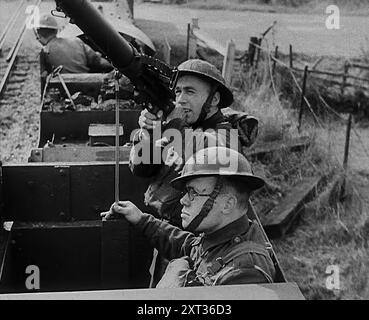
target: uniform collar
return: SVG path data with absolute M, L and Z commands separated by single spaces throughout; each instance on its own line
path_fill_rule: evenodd
M 215 129 L 217 124 L 226 120 L 223 114 L 220 109 L 218 111 L 209 118 L 204 120 L 199 127 L 200 127 L 204 130 L 211 129 Z M 195 127 L 194 129 L 196 129 Z
M 243 216 L 227 225 L 220 229 L 210 234 L 204 235 L 203 240 L 203 247 L 204 251 L 208 251 L 211 248 L 232 240 L 236 243 L 241 241 L 241 238 L 239 236 L 245 233 L 249 230 L 249 220 L 247 215 L 243 215 Z
M 45 53 L 49 53 L 49 48 L 52 42 L 56 41 L 57 39 L 57 37 L 55 37 L 51 38 L 44 46 L 43 44 L 43 50 Z

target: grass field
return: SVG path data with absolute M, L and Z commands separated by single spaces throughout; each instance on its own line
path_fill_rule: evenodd
M 346 195 L 343 201 L 338 201 L 339 195 L 337 190 L 331 196 L 324 190 L 315 201 L 309 203 L 299 220 L 286 237 L 273 241 L 277 254 L 289 280 L 297 283 L 307 299 L 369 299 L 369 267 L 367 263 L 369 256 L 368 247 L 369 229 L 369 129 L 367 120 L 354 123 L 351 133 L 346 190 Z M 285 152 L 275 154 L 267 164 L 254 163 L 254 167 L 279 188 L 276 192 L 266 192 L 263 197 L 256 200 L 262 203 L 259 208 L 278 203 L 280 193 L 284 194 L 292 190 L 295 183 L 304 176 L 326 173 L 333 169 L 337 172 L 342 172 L 342 167 L 346 130 L 346 115 L 339 118 L 331 112 L 331 116 L 317 124 L 309 114 L 304 118 L 302 134 L 306 134 L 313 138 L 313 142 L 308 151 L 301 154 Z M 253 82 L 246 89 L 249 94 L 241 93 L 238 98 L 240 108 L 258 117 L 261 125 L 259 141 L 284 140 L 297 135 L 297 112 L 293 108 L 290 100 L 280 101 L 272 90 L 268 80 L 266 76 L 260 86 Z M 331 265 L 338 266 L 340 281 L 340 290 L 331 291 L 326 288 L 327 268 Z
M 335 190 L 330 196 L 327 190 L 323 190 L 317 199 L 307 205 L 299 220 L 284 238 L 273 241 L 281 264 L 287 275 L 288 280 L 296 282 L 307 299 L 369 299 L 369 267 L 368 263 L 369 215 L 369 131 L 368 120 L 361 119 L 359 123 L 354 121 L 351 134 L 348 164 L 346 196 L 339 202 L 339 191 Z M 328 116 L 316 122 L 308 110 L 303 118 L 302 135 L 308 135 L 313 138 L 311 147 L 305 152 L 301 154 L 286 152 L 276 153 L 266 161 L 253 163 L 254 171 L 266 177 L 276 190 L 267 190 L 253 199 L 260 215 L 268 207 L 278 204 L 282 196 L 290 192 L 295 184 L 305 177 L 324 174 L 332 170 L 338 173 L 344 172 L 342 167 L 345 143 L 347 115 L 342 114 L 338 115 L 327 109 Z M 289 96 L 280 97 L 280 83 L 276 83 L 276 92 L 273 91 L 268 74 L 268 66 L 260 64 L 257 79 L 251 72 L 245 74 L 244 91 L 236 94 L 237 108 L 259 118 L 260 128 L 258 142 L 287 140 L 291 137 L 298 136 L 297 125 L 298 111 L 292 105 L 300 100 Z M 332 265 L 339 267 L 340 290 L 328 290 L 326 286 L 327 276 L 327 268 Z
M 325 0 L 321 1 L 315 0 L 186 0 L 188 1 L 183 1 L 185 5 L 192 8 L 205 9 L 216 9 L 239 10 L 267 11 L 274 12 L 289 12 L 294 13 L 298 12 L 305 13 L 312 13 L 325 12 L 326 7 L 333 4 L 338 6 L 341 12 L 345 14 L 362 15 L 369 15 L 369 4 L 367 0 L 339 0 L 329 1 Z

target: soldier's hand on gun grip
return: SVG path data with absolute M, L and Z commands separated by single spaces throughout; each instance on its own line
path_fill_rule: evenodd
M 115 203 L 111 206 L 109 211 L 101 213 L 102 220 L 112 220 L 122 218 L 124 218 L 133 224 L 137 224 L 140 221 L 142 214 L 141 210 L 136 207 L 132 202 L 128 201 L 119 201 L 118 204 Z
M 159 110 L 159 111 L 156 115 L 150 112 L 146 109 L 144 109 L 141 113 L 138 121 L 139 125 L 142 129 L 151 130 L 153 130 L 157 125 L 161 124 L 162 119 L 163 115 L 163 111 L 161 110 Z

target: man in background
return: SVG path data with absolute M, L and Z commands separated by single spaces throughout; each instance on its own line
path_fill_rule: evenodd
M 41 16 L 34 29 L 37 39 L 43 47 L 40 54 L 41 84 L 43 89 L 47 75 L 51 73 L 55 68 L 61 65 L 63 66 L 61 73 L 78 73 L 101 72 L 109 72 L 113 68 L 109 62 L 102 57 L 100 53 L 96 52 L 77 37 L 71 38 L 61 38 L 57 36 L 59 28 L 56 20 L 52 15 L 46 14 Z

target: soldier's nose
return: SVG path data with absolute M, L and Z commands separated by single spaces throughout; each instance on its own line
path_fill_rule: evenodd
M 188 196 L 187 192 L 180 200 L 181 205 L 186 206 L 188 206 L 190 202 Z
M 185 95 L 184 93 L 180 93 L 177 97 L 176 99 L 177 103 L 182 105 L 186 103 Z

